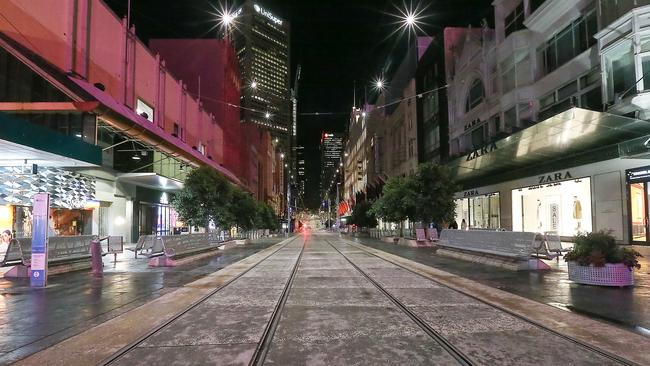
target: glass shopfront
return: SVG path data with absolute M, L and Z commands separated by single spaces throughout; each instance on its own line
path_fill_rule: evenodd
M 92 220 L 93 212 L 92 208 L 82 209 L 50 208 L 49 223 L 50 230 L 48 235 L 64 236 L 85 235 L 92 235 Z M 0 206 L 0 230 L 11 230 L 13 235 L 18 238 L 23 237 L 30 237 L 32 234 L 32 206 L 8 205 Z
M 484 229 L 498 229 L 500 226 L 500 201 L 499 192 L 460 199 L 455 200 L 456 207 L 455 214 L 455 219 L 460 229 L 464 219 L 469 228 Z
M 650 244 L 650 234 L 648 218 L 650 217 L 649 213 L 650 187 L 650 167 L 643 167 L 641 168 L 633 169 L 626 171 L 626 179 L 628 184 L 629 204 L 629 228 L 631 231 L 632 242 L 639 244 Z
M 544 184 L 520 188 L 512 191 L 512 203 L 513 231 L 541 232 L 556 232 L 562 236 L 573 236 L 580 232 L 592 232 L 591 187 L 591 179 L 587 177 L 572 180 L 547 182 Z

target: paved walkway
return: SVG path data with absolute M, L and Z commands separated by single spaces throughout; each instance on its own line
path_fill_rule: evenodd
M 187 284 L 234 263 L 276 243 L 285 238 L 258 239 L 253 244 L 220 251 L 217 255 L 174 268 L 148 268 L 148 258 L 140 257 L 134 260 L 132 252 L 126 251 L 118 256 L 118 261 L 114 264 L 112 255 L 104 257 L 104 270 L 105 274 L 103 278 L 93 278 L 88 271 L 82 271 L 52 276 L 46 289 L 38 290 L 29 288 L 29 279 L 8 279 L 0 278 L 0 365 L 12 362 L 48 347 L 92 327 L 107 321 Z
M 149 307 L 156 317 L 141 318 L 142 308 L 137 309 L 25 359 L 20 364 L 68 364 L 72 360 L 81 364 L 149 365 L 154 364 L 183 365 L 260 364 L 279 365 L 455 365 L 604 365 L 648 363 L 650 359 L 646 352 L 648 344 L 642 336 L 508 294 L 396 256 L 351 243 L 331 234 L 315 233 L 288 240 L 156 300 L 160 306 Z M 463 288 L 462 293 L 449 287 L 450 282 Z M 133 319 L 144 319 L 140 327 Z
M 635 286 L 627 288 L 613 288 L 575 284 L 568 280 L 567 266 L 563 259 L 546 262 L 552 267 L 552 271 L 511 271 L 479 264 L 475 264 L 456 259 L 437 256 L 431 248 L 415 248 L 387 243 L 371 238 L 354 238 L 345 236 L 347 239 L 430 266 L 524 297 L 562 309 L 605 321 L 650 337 L 650 247 L 634 247 L 645 255 L 640 260 L 642 265 L 641 270 L 635 270 Z

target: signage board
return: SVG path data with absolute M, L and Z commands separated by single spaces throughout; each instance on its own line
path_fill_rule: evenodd
M 650 181 L 650 166 L 643 167 L 634 169 L 626 170 L 626 177 L 627 183 L 633 183 Z
M 48 193 L 38 193 L 33 196 L 33 207 L 31 253 L 31 264 L 30 287 L 45 287 L 47 284 L 47 277 L 48 247 L 47 249 L 48 235 L 50 197 Z

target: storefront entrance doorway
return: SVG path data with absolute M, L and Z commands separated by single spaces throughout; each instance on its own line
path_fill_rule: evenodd
M 649 218 L 648 209 L 648 185 L 647 181 L 642 183 L 634 183 L 629 185 L 630 199 L 630 206 L 631 210 L 630 215 L 630 221 L 632 233 L 631 237 L 633 242 L 646 244 L 650 241 L 648 237 L 649 230 L 648 229 L 648 216 Z

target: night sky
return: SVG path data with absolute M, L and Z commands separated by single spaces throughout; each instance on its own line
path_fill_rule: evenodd
M 416 2 L 380 0 L 259 0 L 260 4 L 281 18 L 291 21 L 291 46 L 292 76 L 299 62 L 302 68 L 298 99 L 300 117 L 298 121 L 298 144 L 306 147 L 308 189 L 305 205 L 317 208 L 319 200 L 317 189 L 320 169 L 318 148 L 321 132 L 343 132 L 353 103 L 353 87 L 356 79 L 358 101 L 364 93 L 363 88 L 371 83 L 390 59 L 398 60 L 404 52 L 406 38 L 397 34 L 389 35 L 399 26 L 393 14 L 398 14 L 398 9 L 418 7 Z M 224 2 L 213 0 L 132 0 L 132 22 L 136 27 L 137 35 L 146 42 L 150 38 L 207 38 L 216 36 L 214 13 Z M 431 0 L 421 2 L 429 5 L 422 14 L 424 23 L 418 35 L 431 34 L 446 26 L 479 26 L 483 17 L 493 24 L 492 0 Z M 103 0 L 121 17 L 126 14 L 127 0 Z M 330 114 L 313 116 L 311 112 L 324 112 Z

